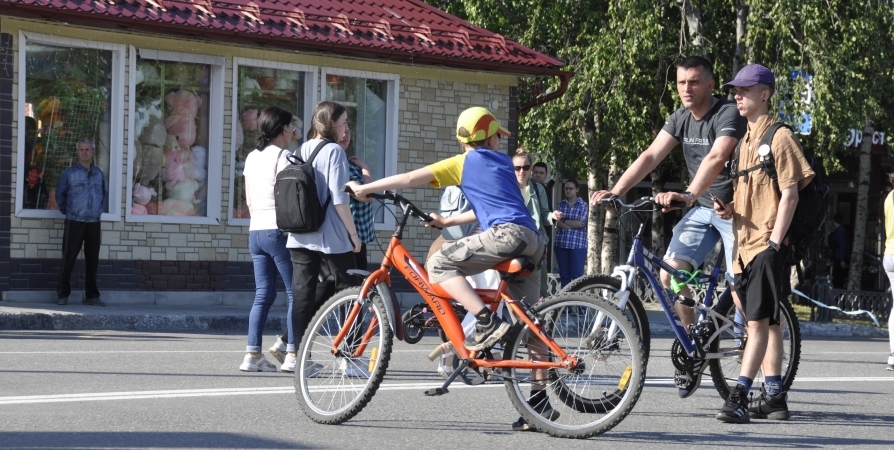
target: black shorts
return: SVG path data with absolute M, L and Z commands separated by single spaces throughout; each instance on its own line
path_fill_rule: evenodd
M 769 318 L 769 325 L 775 325 L 779 323 L 779 303 L 786 294 L 790 281 L 790 276 L 786 262 L 785 247 L 780 252 L 770 248 L 760 253 L 747 265 L 742 273 L 736 275 L 734 284 L 734 288 L 743 305 L 746 321 L 756 321 Z

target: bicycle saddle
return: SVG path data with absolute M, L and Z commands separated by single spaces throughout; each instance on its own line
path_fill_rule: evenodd
M 531 258 L 522 256 L 517 258 L 506 260 L 500 263 L 493 268 L 502 274 L 514 277 L 519 276 L 524 277 L 529 275 L 535 268 L 535 262 Z

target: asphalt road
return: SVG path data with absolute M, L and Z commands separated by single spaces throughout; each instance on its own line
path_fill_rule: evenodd
M 722 402 L 707 375 L 699 391 L 687 400 L 679 399 L 671 382 L 670 339 L 661 337 L 653 342 L 646 388 L 632 413 L 612 431 L 587 441 L 561 440 L 538 433 L 512 433 L 509 426 L 517 417 L 501 384 L 465 389 L 455 384 L 449 395 L 433 398 L 422 396 L 423 389 L 440 384 L 434 365 L 425 356 L 439 341 L 432 336 L 413 346 L 398 341 L 383 388 L 356 418 L 340 426 L 317 425 L 304 416 L 295 397 L 290 373 L 240 373 L 244 335 L 117 332 L 0 331 L 0 448 L 63 448 L 333 448 L 530 448 L 540 446 L 571 448 L 717 448 L 742 445 L 775 448 L 891 448 L 894 444 L 894 372 L 885 371 L 888 343 L 881 339 L 804 339 L 801 367 L 789 398 L 792 419 L 787 422 L 756 421 L 746 425 L 723 424 L 713 419 Z

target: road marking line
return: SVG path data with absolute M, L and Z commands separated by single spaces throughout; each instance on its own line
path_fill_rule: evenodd
M 294 392 L 294 387 L 285 387 L 201 389 L 173 390 L 65 394 L 0 397 L 0 405 L 98 401 L 201 397 L 272 394 L 285 394 Z M 829 382 L 876 381 L 894 381 L 894 377 L 798 377 L 796 383 Z M 428 382 L 406 383 L 394 383 L 384 384 L 379 387 L 379 391 L 394 391 L 423 389 L 441 386 L 441 382 L 434 381 Z M 459 383 L 452 384 L 450 389 L 489 388 L 502 388 L 504 384 L 488 384 L 477 386 L 470 386 Z M 673 380 L 669 378 L 646 378 L 645 385 L 673 385 Z M 346 389 L 352 386 L 345 386 Z
M 0 351 L 0 354 L 7 354 L 12 355 L 21 354 L 25 355 L 42 354 L 64 355 L 65 354 L 91 354 L 100 355 L 112 353 L 135 354 L 152 354 L 156 353 L 160 354 L 173 353 L 245 353 L 244 350 L 189 350 L 149 351 L 138 351 L 120 350 L 116 351 L 112 350 L 96 350 L 92 351 Z M 423 353 L 428 354 L 430 350 L 423 349 L 419 350 L 392 350 L 392 353 Z

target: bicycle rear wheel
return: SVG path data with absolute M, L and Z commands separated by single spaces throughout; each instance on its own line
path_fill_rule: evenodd
M 712 380 L 719 394 L 726 399 L 737 382 L 741 365 L 741 358 L 747 339 L 745 335 L 745 325 L 735 321 L 736 306 L 731 300 L 727 302 L 718 302 L 718 313 L 725 315 L 730 321 L 736 324 L 734 328 L 725 328 L 717 339 L 710 344 L 710 352 L 715 353 L 719 352 L 729 355 L 722 358 L 709 360 Z M 800 359 L 801 345 L 801 337 L 798 319 L 788 300 L 784 299 L 780 303 L 780 326 L 782 331 L 783 349 L 782 373 L 784 381 L 784 390 L 788 390 L 796 377 Z M 765 378 L 760 370 L 754 380 L 756 385 Z M 723 327 L 723 322 L 717 326 Z
M 335 338 L 346 326 L 346 320 L 358 300 L 359 288 L 351 288 L 337 293 L 323 305 L 311 321 L 300 348 L 295 376 L 296 393 L 300 406 L 308 417 L 317 423 L 338 424 L 348 420 L 360 412 L 374 395 L 384 377 L 390 358 L 393 340 L 383 301 L 373 290 L 368 301 L 360 305 L 359 313 L 339 346 L 336 355 L 331 352 Z
M 591 294 L 575 292 L 562 292 L 535 306 L 535 312 L 540 318 L 544 333 L 549 336 L 568 354 L 579 359 L 575 369 L 549 369 L 545 376 L 527 368 L 510 368 L 504 382 L 511 401 L 527 423 L 553 436 L 572 438 L 585 438 L 606 432 L 622 421 L 635 405 L 643 388 L 645 376 L 644 352 L 639 334 L 629 318 L 613 304 Z M 558 357 L 535 338 L 524 322 L 517 322 L 510 333 L 504 352 L 504 359 L 529 359 L 536 354 L 541 360 L 558 361 Z
M 587 292 L 615 304 L 618 302 L 614 295 L 621 289 L 621 280 L 607 275 L 586 275 L 569 283 L 561 292 Z M 641 336 L 643 344 L 645 361 L 648 363 L 650 348 L 650 332 L 648 318 L 642 302 L 635 292 L 629 291 L 629 295 L 627 303 L 623 311 L 629 315 Z

